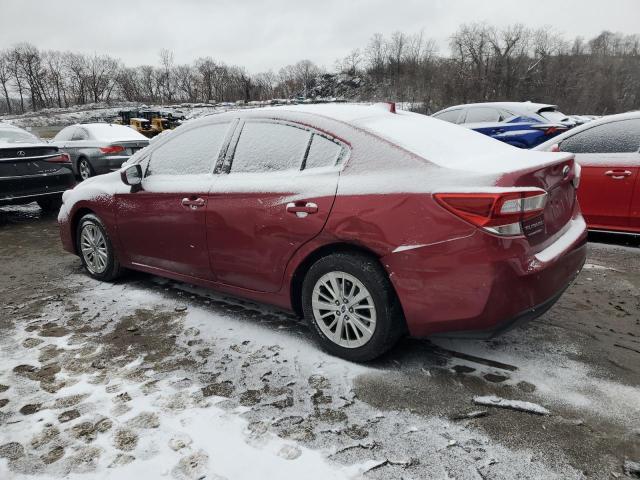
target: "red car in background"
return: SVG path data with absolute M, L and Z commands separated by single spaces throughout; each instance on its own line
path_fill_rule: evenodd
M 516 322 L 537 317 L 552 305 L 579 272 L 586 256 L 586 227 L 576 200 L 577 173 L 572 154 L 523 151 L 461 127 L 414 113 L 398 111 L 386 105 L 335 105 L 285 107 L 227 112 L 187 123 L 132 157 L 120 171 L 87 180 L 65 194 L 59 220 L 64 249 L 79 255 L 89 275 L 109 282 L 125 267 L 176 279 L 293 310 L 306 318 L 321 345 L 331 353 L 356 361 L 370 360 L 387 351 L 403 333 L 422 337 L 443 332 L 474 336 L 493 335 Z
M 581 181 L 578 193 L 579 202 L 589 229 L 640 234 L 640 112 L 631 112 L 600 118 L 558 136 L 538 146 L 534 150 L 565 152 L 572 152 L 582 169 Z

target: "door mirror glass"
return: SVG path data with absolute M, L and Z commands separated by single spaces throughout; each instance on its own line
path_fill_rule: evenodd
M 142 169 L 139 164 L 135 164 L 128 167 L 120 172 L 122 181 L 127 185 L 132 186 L 139 185 L 142 180 Z

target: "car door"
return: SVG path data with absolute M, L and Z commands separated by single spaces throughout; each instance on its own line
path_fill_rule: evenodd
M 572 135 L 560 142 L 559 150 L 576 153 L 576 159 L 582 168 L 581 184 L 578 190 L 578 198 L 585 218 L 590 228 L 599 229 L 624 230 L 630 226 L 631 206 L 640 163 L 638 152 L 640 141 L 640 119 L 626 119 L 597 125 Z
M 130 192 L 116 195 L 117 221 L 119 238 L 130 261 L 136 265 L 203 279 L 211 279 L 211 273 L 206 242 L 206 218 L 207 196 L 212 183 L 214 166 L 230 128 L 229 122 L 207 124 L 171 133 L 160 143 L 153 147 L 143 161 L 145 173 L 140 188 L 132 188 Z
M 211 264 L 216 282 L 261 292 L 274 292 L 280 289 L 287 263 L 298 248 L 321 232 L 333 205 L 341 163 L 347 148 L 336 140 L 302 126 L 275 121 L 247 120 L 239 127 L 240 131 L 229 150 L 229 162 L 216 179 L 211 190 L 207 207 L 207 237 Z

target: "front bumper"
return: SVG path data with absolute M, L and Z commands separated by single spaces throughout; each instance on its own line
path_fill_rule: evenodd
M 478 231 L 467 237 L 385 256 L 382 261 L 389 273 L 403 309 L 408 329 L 411 335 L 418 336 L 457 332 L 465 336 L 491 336 L 503 330 L 512 323 L 536 318 L 553 305 L 581 270 L 586 258 L 586 224 L 578 212 L 563 233 L 542 251 L 533 252 L 526 239 L 501 239 Z

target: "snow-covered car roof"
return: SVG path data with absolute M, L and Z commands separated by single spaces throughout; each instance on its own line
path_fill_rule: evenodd
M 580 132 L 599 125 L 615 121 L 634 119 L 640 119 L 640 111 L 625 112 L 627 113 L 616 114 L 600 117 L 565 132 L 535 147 L 533 150 L 545 151 L 555 144 L 557 144 L 566 138 Z
M 91 135 L 95 139 L 106 141 L 144 140 L 148 140 L 148 138 L 128 126 L 109 123 L 87 123 L 76 125 L 87 130 Z
M 526 102 L 483 102 L 481 103 L 463 104 L 452 106 L 442 110 L 441 111 L 459 108 L 479 107 L 480 106 L 503 108 L 507 110 L 524 110 L 537 113 L 544 109 L 557 109 L 558 105 L 540 103 Z
M 267 116 L 271 113 L 298 113 L 315 115 L 343 122 L 370 133 L 404 149 L 409 152 L 430 162 L 443 167 L 487 174 L 497 173 L 529 167 L 533 164 L 548 164 L 572 155 L 534 152 L 517 148 L 467 128 L 420 114 L 399 110 L 395 113 L 391 112 L 387 104 L 364 105 L 360 104 L 315 104 L 311 105 L 279 106 L 228 112 L 219 115 L 240 116 Z
M 0 132 L 4 131 L 5 132 L 10 132 L 14 135 L 20 135 L 26 139 L 23 141 L 19 139 L 16 142 L 15 138 L 11 140 L 2 137 L 4 136 L 0 133 L 0 146 L 4 145 L 8 145 L 18 143 L 25 146 L 41 146 L 47 142 L 42 141 L 34 134 L 26 130 L 7 123 L 0 122 Z M 32 140 L 36 140 L 35 142 Z

